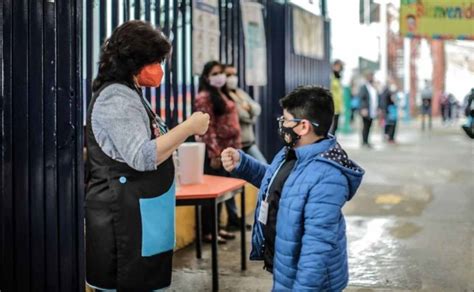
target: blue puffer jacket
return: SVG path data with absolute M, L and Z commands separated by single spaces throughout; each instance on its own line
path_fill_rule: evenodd
M 346 243 L 345 221 L 341 210 L 344 204 L 354 196 L 364 174 L 364 170 L 350 160 L 335 139 L 332 137 L 321 142 L 296 148 L 297 161 L 283 188 L 277 218 L 273 278 L 273 291 L 340 291 L 346 287 L 348 282 L 348 269 Z M 261 223 L 257 220 L 263 196 L 275 171 L 284 160 L 285 152 L 283 148 L 275 157 L 271 165 L 266 165 L 241 152 L 241 162 L 233 173 L 260 188 L 255 215 L 255 222 L 253 226 L 251 260 L 263 260 L 264 237 Z

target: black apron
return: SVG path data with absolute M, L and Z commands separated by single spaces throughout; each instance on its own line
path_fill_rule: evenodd
M 92 98 L 87 115 L 87 139 L 89 178 L 87 187 L 85 207 L 86 213 L 86 277 L 89 285 L 105 289 L 118 289 L 118 291 L 147 291 L 167 287 L 171 284 L 172 259 L 175 242 L 175 200 L 174 167 L 171 157 L 161 164 L 153 171 L 140 172 L 133 169 L 126 164 L 113 160 L 102 151 L 93 134 L 91 123 L 91 113 L 97 98 L 106 84 Z M 150 126 L 152 130 L 152 137 L 157 120 L 139 92 L 143 104 L 150 118 Z M 131 135 L 134 133 L 123 133 Z

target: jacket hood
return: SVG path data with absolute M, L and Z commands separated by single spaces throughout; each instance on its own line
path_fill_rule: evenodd
M 365 170 L 349 158 L 346 152 L 342 148 L 333 135 L 329 135 L 326 139 L 315 143 L 295 148 L 295 151 L 298 161 L 302 161 L 310 159 L 315 159 L 332 165 L 340 170 L 347 179 L 349 186 L 349 194 L 348 201 L 352 199 L 360 185 L 364 174 L 365 174 Z M 285 152 L 285 148 L 276 155 L 281 159 L 284 159 Z
M 346 177 L 348 181 L 349 185 L 349 194 L 348 201 L 352 199 L 359 187 L 362 181 L 362 179 L 366 171 L 355 162 L 349 158 L 345 150 L 339 144 L 334 137 L 332 137 L 333 143 L 327 150 L 322 152 L 317 155 L 317 159 L 324 162 L 328 163 L 339 169 Z

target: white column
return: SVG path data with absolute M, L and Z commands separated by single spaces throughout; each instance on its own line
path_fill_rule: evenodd
M 380 53 L 381 58 L 380 63 L 380 78 L 384 85 L 387 83 L 388 65 L 388 58 L 387 35 L 388 27 L 387 18 L 387 0 L 382 0 L 384 1 L 379 1 L 380 5 L 380 23 L 381 21 L 380 30 L 381 28 L 380 37 L 380 43 L 381 41 L 380 48 L 381 52 Z

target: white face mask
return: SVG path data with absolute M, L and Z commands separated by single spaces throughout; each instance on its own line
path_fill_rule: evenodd
M 216 88 L 222 88 L 226 83 L 227 78 L 225 74 L 221 73 L 222 74 L 211 76 L 209 77 L 209 81 L 210 85 Z
M 397 90 L 397 86 L 393 84 L 391 84 L 389 89 L 390 89 L 391 92 L 396 92 Z
M 227 77 L 227 80 L 226 84 L 229 89 L 233 90 L 237 89 L 238 85 L 238 77 L 234 75 Z

